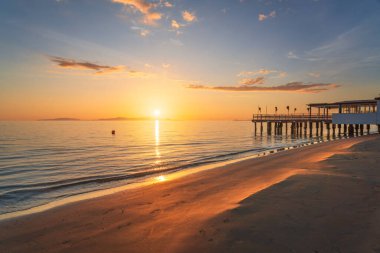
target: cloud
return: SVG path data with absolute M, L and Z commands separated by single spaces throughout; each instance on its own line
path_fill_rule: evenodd
M 190 23 L 193 22 L 197 20 L 197 17 L 194 12 L 184 11 L 182 12 L 182 16 L 185 21 Z
M 147 37 L 151 32 L 148 30 L 144 28 L 136 26 L 132 26 L 131 29 L 138 32 L 139 35 L 143 37 Z
M 168 8 L 172 8 L 173 6 L 173 4 L 167 1 L 165 1 L 163 2 L 163 6 L 164 6 Z
M 162 66 L 163 68 L 167 69 L 171 67 L 171 65 L 167 63 L 163 63 Z
M 96 71 L 93 73 L 98 74 L 106 74 L 116 72 L 120 72 L 125 71 L 126 67 L 122 65 L 118 66 L 114 66 L 100 65 L 94 63 L 83 61 L 78 61 L 71 59 L 62 58 L 62 57 L 51 56 L 50 59 L 52 62 L 56 63 L 59 67 L 63 68 L 74 69 L 85 70 L 89 70 Z
M 84 70 L 93 71 L 93 74 L 97 75 L 101 75 L 117 73 L 127 73 L 131 77 L 147 77 L 151 74 L 145 72 L 137 71 L 129 68 L 123 65 L 114 66 L 102 65 L 85 61 L 78 61 L 73 59 L 69 59 L 61 57 L 53 56 L 49 56 L 50 61 L 58 65 L 58 67 L 67 69 L 78 70 Z
M 258 15 L 258 19 L 259 21 L 263 21 L 269 18 L 275 18 L 276 16 L 276 11 L 272 11 L 268 14 L 265 14 L 261 13 Z
M 289 74 L 287 72 L 283 71 L 281 71 L 277 77 L 278 78 L 283 78 L 287 76 Z
M 270 75 L 271 78 L 283 78 L 287 76 L 288 74 L 288 73 L 284 71 L 280 71 L 276 70 L 266 69 L 263 68 L 256 71 L 243 71 L 241 72 L 236 76 L 241 77 L 254 76 L 259 75 L 263 76 L 264 75 Z M 249 80 L 247 79 L 242 79 L 245 80 Z M 274 75 L 275 74 L 277 75 Z
M 243 79 L 240 81 L 240 85 L 241 84 L 248 86 L 252 85 L 263 84 L 264 82 L 264 77 L 258 77 L 256 78 L 251 78 Z
M 200 89 L 209 90 L 224 91 L 247 92 L 281 92 L 304 93 L 318 93 L 332 89 L 340 87 L 340 85 L 332 83 L 310 83 L 296 82 L 292 82 L 286 84 L 274 86 L 255 86 L 251 85 L 229 86 L 211 86 L 195 84 L 191 84 L 185 87 L 192 89 Z
M 157 12 L 153 11 L 157 6 L 156 4 L 149 2 L 146 0 L 112 0 L 113 3 L 117 3 L 122 4 L 125 6 L 131 7 L 140 12 L 143 16 L 143 23 L 149 25 L 155 25 L 157 21 L 161 19 L 163 15 L 162 13 Z
M 187 27 L 187 26 L 191 25 L 191 23 L 195 22 L 197 19 L 196 15 L 193 13 L 188 11 L 184 11 L 182 12 L 182 16 L 183 20 L 187 23 L 179 23 L 177 20 L 173 19 L 171 21 L 171 26 L 172 30 L 170 31 L 175 31 L 177 34 L 178 35 L 182 33 L 181 28 Z
M 342 33 L 335 36 L 330 40 L 322 44 L 315 48 L 300 53 L 297 59 L 304 60 L 302 61 L 316 62 L 322 65 L 323 64 L 325 71 L 336 74 L 343 71 L 347 71 L 351 69 L 369 67 L 378 67 L 380 64 L 380 47 L 376 46 L 380 44 L 380 37 L 374 37 L 373 34 L 377 34 L 379 29 L 374 20 L 370 18 L 363 21 L 359 24 L 349 29 Z
M 290 51 L 289 51 L 287 55 L 287 58 L 292 59 L 299 59 L 299 58 L 294 52 Z
M 379 28 L 374 21 L 374 18 L 367 18 L 357 25 L 337 35 L 335 35 L 329 40 L 324 40 L 323 43 L 316 47 L 305 51 L 301 51 L 297 52 L 297 55 L 292 52 L 288 52 L 288 58 L 300 61 L 305 64 L 312 63 L 315 68 L 324 76 L 335 77 L 349 73 L 352 71 L 374 71 L 380 67 L 380 38 L 373 35 L 378 33 Z M 375 20 L 378 20 L 377 16 Z
M 173 19 L 171 22 L 171 27 L 174 29 L 179 29 L 183 26 L 177 22 L 177 21 Z
M 267 75 L 272 73 L 276 73 L 278 72 L 277 70 L 273 70 L 265 69 L 262 68 L 257 71 L 243 71 L 238 74 L 238 76 L 246 76 L 263 75 Z
M 320 73 L 312 72 L 308 73 L 308 75 L 312 77 L 318 78 L 322 75 Z
M 140 34 L 139 32 L 140 36 L 145 37 L 149 35 L 150 33 L 150 31 L 145 29 L 141 29 L 143 30 L 140 30 Z

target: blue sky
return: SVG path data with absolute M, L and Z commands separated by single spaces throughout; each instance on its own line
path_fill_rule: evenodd
M 123 103 L 119 94 L 125 91 L 125 100 L 132 100 L 130 92 L 137 94 L 143 99 L 146 95 L 149 107 L 165 107 L 171 117 L 186 118 L 206 118 L 224 105 L 229 113 L 215 118 L 244 118 L 259 104 L 278 105 L 283 106 L 291 102 L 299 106 L 308 102 L 371 98 L 380 93 L 380 1 L 374 0 L 351 1 L 315 0 L 171 0 L 165 1 L 129 0 L 5 0 L 0 3 L 0 83 L 2 106 L 8 113 L 0 112 L 0 118 L 10 119 L 73 115 L 73 106 L 88 105 L 84 110 L 75 111 L 77 117 L 91 118 L 99 116 L 115 116 L 113 112 L 92 113 L 97 107 L 91 105 L 91 101 L 98 100 L 109 105 L 109 111 Z M 142 107 L 139 102 L 128 104 L 129 109 L 118 114 L 138 116 L 145 115 L 141 110 L 129 108 Z M 195 103 L 210 107 L 210 111 L 203 114 L 193 112 L 188 108 Z M 59 103 L 54 111 L 42 110 L 52 101 Z M 182 108 L 185 113 L 175 112 L 170 107 Z M 105 92 L 110 94 L 107 101 L 102 98 Z M 171 98 L 183 95 L 183 101 Z M 230 104 L 237 104 L 232 111 Z M 18 112 L 11 116 L 10 111 Z M 44 111 L 38 115 L 37 110 Z M 74 98 L 76 103 L 69 102 Z

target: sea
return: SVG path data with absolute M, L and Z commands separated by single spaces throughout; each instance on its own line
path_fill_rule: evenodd
M 208 164 L 217 167 L 219 163 L 253 156 L 267 151 L 315 141 L 323 141 L 327 136 L 312 136 L 306 135 L 294 136 L 284 130 L 282 135 L 268 135 L 265 130 L 261 133 L 259 128 L 255 133 L 252 121 L 195 121 L 143 120 L 141 121 L 44 121 L 0 122 L 0 215 L 28 209 L 80 194 L 137 183 L 155 177 Z

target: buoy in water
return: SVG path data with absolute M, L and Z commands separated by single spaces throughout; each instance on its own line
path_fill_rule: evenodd
M 111 131 L 112 135 L 115 135 L 115 130 L 113 130 Z

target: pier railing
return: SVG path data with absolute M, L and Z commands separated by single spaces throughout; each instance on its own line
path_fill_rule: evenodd
M 331 115 L 310 114 L 253 114 L 252 122 L 284 122 L 305 121 L 331 121 L 332 119 Z

